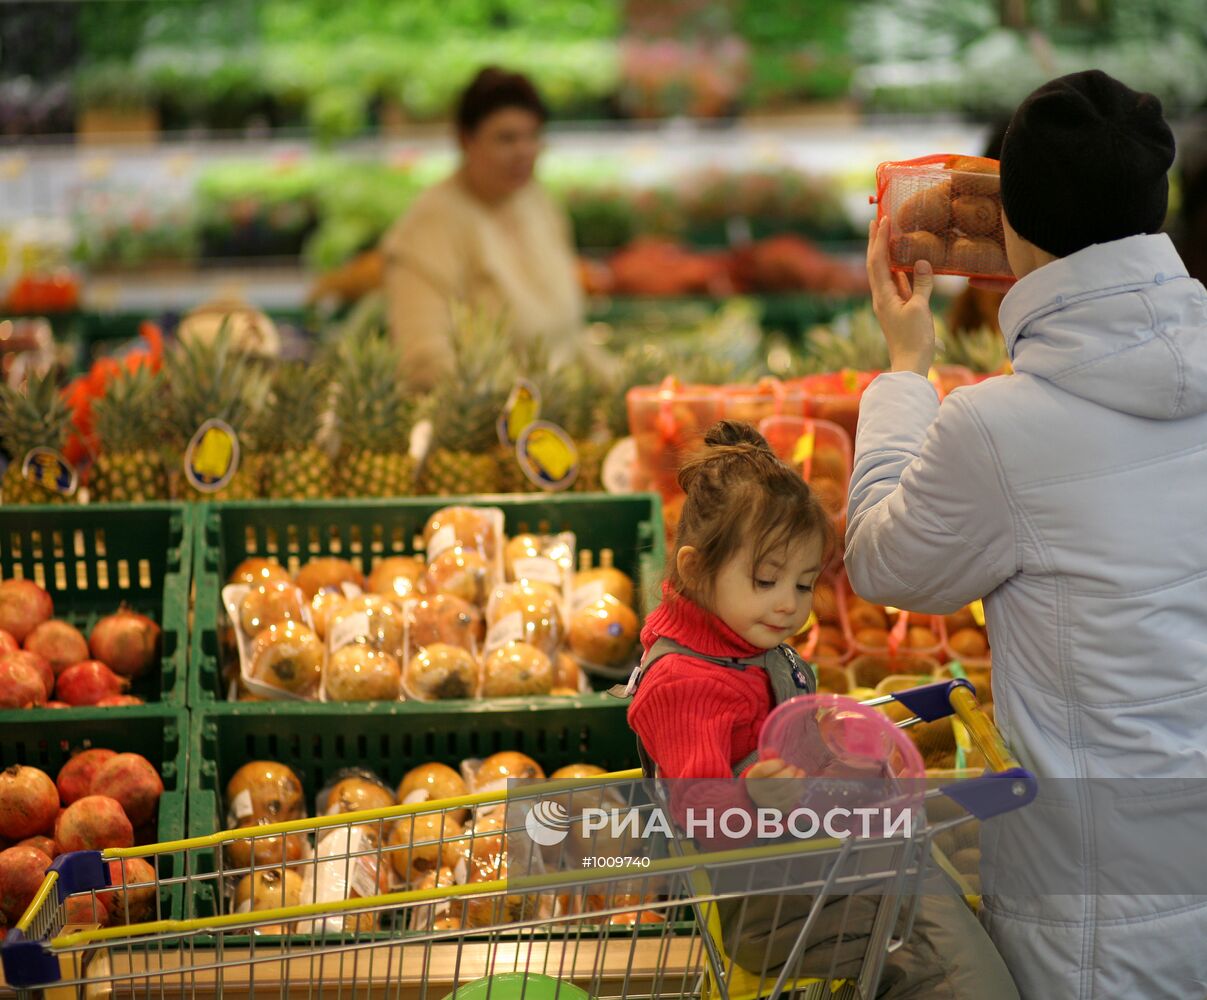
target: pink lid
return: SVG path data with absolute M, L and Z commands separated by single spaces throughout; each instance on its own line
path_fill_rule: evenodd
M 919 808 L 924 790 L 925 768 L 920 754 L 910 737 L 879 711 L 839 694 L 800 695 L 776 707 L 764 723 L 759 742 L 759 759 L 778 758 L 804 771 L 802 806 L 818 811 L 833 806 L 890 807 Z M 870 832 L 876 836 L 878 825 Z

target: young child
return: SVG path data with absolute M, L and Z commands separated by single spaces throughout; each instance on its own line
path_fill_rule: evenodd
M 724 420 L 706 433 L 707 451 L 681 469 L 679 480 L 686 496 L 661 605 L 649 616 L 641 637 L 647 654 L 629 689 L 636 692 L 628 712 L 646 767 L 671 782 L 671 811 L 681 818 L 688 798 L 693 809 L 775 808 L 788 813 L 801 788 L 797 782 L 764 779 L 805 777 L 802 772 L 780 760 L 756 760 L 760 730 L 775 704 L 813 688 L 808 667 L 801 671 L 778 649 L 800 631 L 811 612 L 814 586 L 835 546 L 834 529 L 802 477 L 777 458 L 760 435 L 747 425 Z M 963 900 L 953 895 L 923 896 L 909 943 L 888 955 L 878 997 L 896 1000 L 993 999 L 1018 997 L 1007 970 Z M 722 925 L 741 935 L 726 933 L 726 951 L 742 968 L 776 977 L 812 907 L 812 896 L 797 895 L 757 895 L 725 901 L 720 908 Z M 796 975 L 856 975 L 878 900 L 873 896 L 838 896 L 827 902 Z

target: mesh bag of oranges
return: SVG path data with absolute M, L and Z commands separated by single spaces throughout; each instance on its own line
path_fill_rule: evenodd
M 911 272 L 916 261 L 928 260 L 936 273 L 1013 280 L 1007 258 L 1003 230 L 998 160 L 979 157 L 940 154 L 907 161 L 881 163 L 877 169 L 877 221 L 889 220 L 890 266 L 895 270 Z

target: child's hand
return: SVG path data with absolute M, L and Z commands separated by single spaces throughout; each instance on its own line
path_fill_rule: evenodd
M 802 788 L 795 782 L 805 777 L 803 769 L 787 764 L 783 759 L 774 758 L 760 761 L 752 766 L 746 774 L 746 789 L 752 801 L 760 808 L 776 809 L 785 814 L 790 812 L 800 799 Z M 797 779 L 793 780 L 775 780 L 771 779 Z

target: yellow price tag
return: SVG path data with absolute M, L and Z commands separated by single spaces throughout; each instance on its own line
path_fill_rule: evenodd
M 226 472 L 233 454 L 233 446 L 230 436 L 217 428 L 210 428 L 204 435 L 194 456 L 193 467 L 201 475 L 218 479 Z
M 517 440 L 522 431 L 537 419 L 539 407 L 532 393 L 527 388 L 521 388 L 517 394 L 517 398 L 508 415 L 507 425 L 509 437 L 513 440 Z
M 806 634 L 819 623 L 814 612 L 811 611 L 805 623 L 798 631 L 796 635 L 801 635 Z
M 815 432 L 811 429 L 801 436 L 794 446 L 792 454 L 792 463 L 796 465 L 803 465 L 812 459 L 815 446 Z
M 976 625 L 983 628 L 986 623 L 983 601 L 980 598 L 970 604 L 969 609 Z
M 559 437 L 546 431 L 539 430 L 529 438 L 528 452 L 550 476 L 553 480 L 559 480 L 567 474 L 574 464 L 574 457 Z

